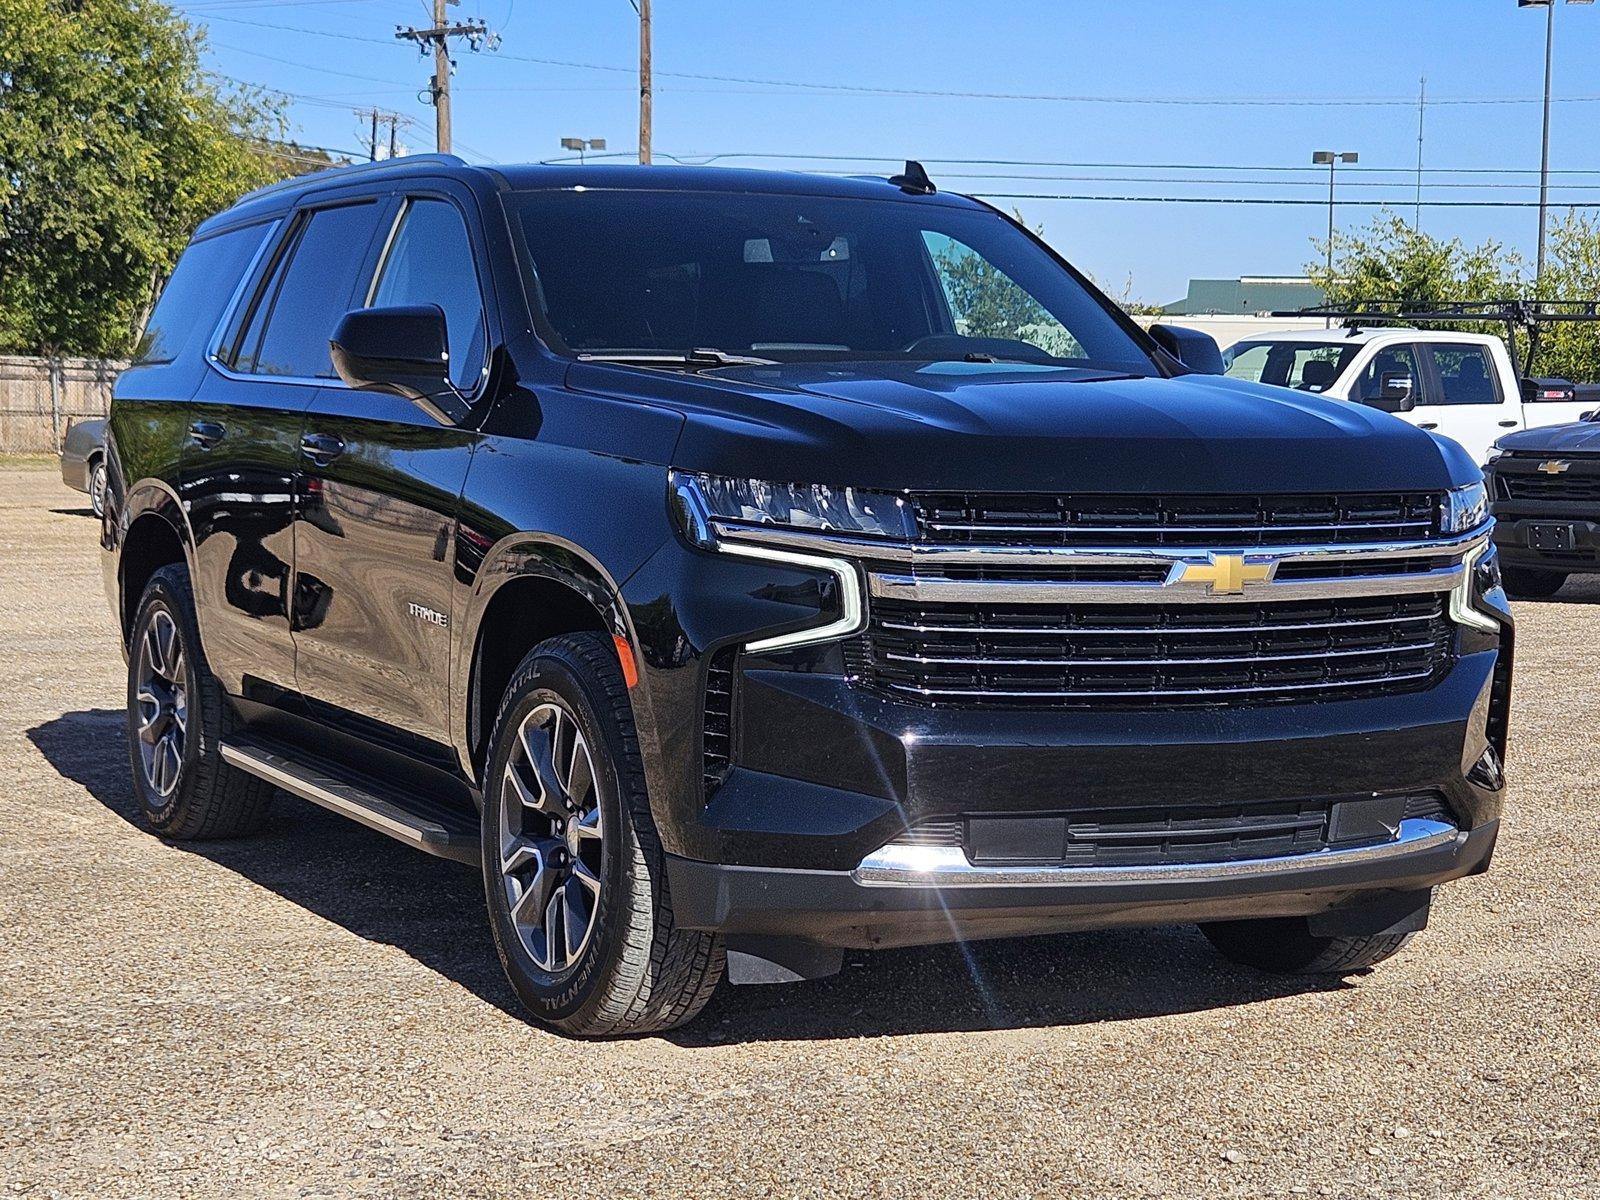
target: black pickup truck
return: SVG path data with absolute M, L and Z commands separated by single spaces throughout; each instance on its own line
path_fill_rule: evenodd
M 1593 412 L 1578 422 L 1518 431 L 1494 442 L 1486 469 L 1492 511 L 1496 518 L 1494 541 L 1504 562 L 1506 588 L 1519 597 L 1549 597 L 1556 594 L 1572 574 L 1600 574 L 1600 423 Z M 1591 395 L 1600 411 L 1600 387 L 1573 389 L 1579 396 Z M 1564 380 L 1554 383 L 1572 389 Z
M 482 872 L 494 938 L 509 978 L 535 1017 L 572 1034 L 659 1031 L 693 1018 L 725 972 L 736 983 L 816 978 L 838 969 L 844 951 L 1125 925 L 1196 922 L 1230 958 L 1273 971 L 1349 972 L 1389 956 L 1424 924 L 1433 886 L 1487 869 L 1501 816 L 1512 638 L 1479 470 L 1458 447 L 1371 408 L 1219 377 L 1215 344 L 1166 328 L 1145 334 L 1031 232 L 984 203 L 938 191 L 917 166 L 887 181 L 676 167 L 477 167 L 424 156 L 305 177 L 252 194 L 199 229 L 155 308 L 138 364 L 120 377 L 110 419 L 104 579 L 127 649 L 131 773 L 151 827 L 173 839 L 247 834 L 279 788 Z

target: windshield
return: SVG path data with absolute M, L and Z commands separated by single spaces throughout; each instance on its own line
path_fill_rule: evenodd
M 1155 374 L 1151 359 L 1094 295 L 1025 234 L 997 214 L 930 202 L 705 191 L 545 190 L 513 194 L 508 200 L 530 260 L 535 290 L 560 351 L 626 357 L 626 352 L 682 355 L 694 349 L 780 361 L 993 359 L 1026 361 L 1136 375 Z
M 1349 342 L 1243 341 L 1223 352 L 1226 375 L 1237 378 L 1313 392 L 1324 392 L 1337 380 L 1360 347 Z

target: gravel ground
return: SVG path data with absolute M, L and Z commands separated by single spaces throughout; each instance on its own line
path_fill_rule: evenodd
M 477 876 L 285 797 L 265 834 L 239 843 L 167 845 L 137 823 L 122 735 L 122 666 L 101 588 L 92 518 L 47 467 L 0 467 L 0 776 L 10 785 L 14 821 L 0 853 L 0 1195 L 128 1197 L 247 1196 L 758 1195 L 1250 1196 L 1600 1196 L 1600 863 L 1594 753 L 1600 698 L 1592 664 L 1600 585 L 1570 585 L 1558 602 L 1522 605 L 1509 820 L 1492 874 L 1444 888 L 1429 930 L 1399 959 L 1342 983 L 1285 982 L 1224 965 L 1190 927 L 858 955 L 836 979 L 791 987 L 723 988 L 699 1022 L 677 1035 L 614 1044 L 566 1041 L 523 1023 L 489 946 Z

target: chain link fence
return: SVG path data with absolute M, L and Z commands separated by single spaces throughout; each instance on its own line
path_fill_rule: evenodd
M 0 355 L 0 453 L 58 453 L 67 428 L 76 421 L 105 416 L 110 404 L 112 385 L 125 363 L 109 360 L 74 358 L 44 358 Z

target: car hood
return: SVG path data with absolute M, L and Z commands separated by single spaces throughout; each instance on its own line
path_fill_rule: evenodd
M 1051 367 L 947 362 L 928 364 L 872 363 L 787 364 L 681 375 L 579 363 L 568 376 L 570 386 L 616 394 L 624 376 L 639 398 L 673 406 L 687 417 L 673 465 L 711 473 L 886 489 L 1205 493 L 1418 490 L 1450 487 L 1479 477 L 1463 450 L 1373 408 L 1207 374 L 1149 379 Z
M 1581 421 L 1568 424 L 1528 429 L 1500 438 L 1497 444 L 1504 450 L 1524 454 L 1547 453 L 1600 453 L 1600 421 Z

